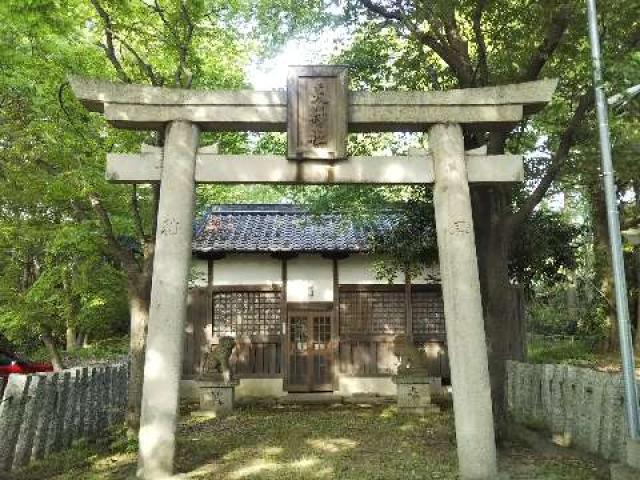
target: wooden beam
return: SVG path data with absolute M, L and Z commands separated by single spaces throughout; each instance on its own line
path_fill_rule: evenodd
M 289 348 L 288 335 L 289 337 L 288 328 L 287 288 L 288 278 L 288 258 L 284 257 L 281 262 L 281 280 L 282 284 L 281 297 L 281 330 L 280 334 L 281 350 L 281 373 L 283 380 L 283 389 L 288 390 L 288 380 L 289 376 L 288 365 Z
M 404 289 L 405 297 L 405 309 L 406 331 L 406 338 L 408 343 L 413 343 L 413 320 L 412 289 L 411 276 L 409 272 L 405 270 L 405 291 Z
M 214 281 L 214 259 L 212 258 L 208 258 L 207 263 L 207 287 L 211 293 L 213 287 Z
M 338 369 L 334 367 L 339 363 L 339 345 L 340 341 L 339 324 L 340 313 L 339 302 L 339 262 L 338 258 L 333 258 L 332 261 L 333 285 L 333 312 L 331 324 L 331 367 L 333 390 L 339 390 L 339 380 Z
M 229 292 L 278 292 L 282 290 L 281 285 L 275 284 L 257 284 L 255 285 L 214 285 L 212 289 L 214 293 Z
M 346 160 L 332 163 L 308 161 L 302 162 L 288 160 L 285 156 L 267 155 L 218 155 L 199 152 L 196 163 L 196 182 L 232 184 L 250 183 L 269 184 L 281 183 L 294 184 L 425 184 L 434 182 L 433 159 L 423 151 L 413 151 L 407 156 L 371 157 L 351 157 Z M 162 152 L 138 154 L 107 154 L 106 179 L 115 183 L 156 183 L 160 181 L 162 166 Z M 478 183 L 501 182 L 520 182 L 525 178 L 522 156 L 508 155 L 466 155 L 469 182 Z

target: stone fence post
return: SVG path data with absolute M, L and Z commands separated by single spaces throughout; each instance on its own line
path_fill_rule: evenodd
M 627 437 L 623 405 L 624 391 L 620 374 L 612 374 L 568 365 L 532 364 L 509 361 L 507 365 L 508 402 L 509 412 L 513 420 L 524 425 L 548 430 L 553 441 L 564 446 L 574 446 L 613 461 L 623 459 Z
M 95 439 L 99 434 L 103 434 L 109 426 L 124 421 L 128 376 L 128 364 L 119 364 L 114 366 L 72 369 L 50 374 L 10 375 L 0 402 L 0 479 L 3 472 L 24 467 L 30 462 L 43 459 L 47 454 L 70 447 L 75 439 L 86 438 Z

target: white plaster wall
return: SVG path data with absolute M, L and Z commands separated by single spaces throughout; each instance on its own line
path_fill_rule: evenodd
M 435 264 L 423 270 L 420 275 L 412 279 L 412 283 L 417 284 L 424 284 L 441 283 L 441 280 L 439 266 L 438 264 Z
M 236 388 L 235 395 L 237 399 L 265 398 L 274 397 L 281 397 L 287 394 L 283 389 L 283 378 L 246 378 L 240 380 L 239 384 Z
M 339 282 L 342 284 L 388 284 L 387 279 L 377 279 L 373 263 L 373 259 L 370 255 L 361 255 L 352 255 L 345 259 L 338 261 Z M 439 282 L 439 270 L 436 264 L 411 281 L 416 284 L 425 284 Z M 393 279 L 393 284 L 405 284 L 404 274 L 402 272 Z
M 332 261 L 321 257 L 319 254 L 303 254 L 288 261 L 288 301 L 333 301 L 333 282 Z M 264 285 L 281 283 L 281 261 L 266 254 L 247 254 L 232 254 L 214 262 L 213 285 Z M 386 279 L 376 279 L 372 256 L 367 255 L 352 255 L 344 259 L 338 261 L 339 280 L 341 284 L 387 284 Z M 207 287 L 207 260 L 192 259 L 190 287 Z M 435 265 L 413 280 L 413 283 L 420 284 L 438 283 L 440 279 L 438 267 Z M 404 275 L 400 274 L 394 279 L 393 284 L 404 284 Z M 313 296 L 309 295 L 309 287 L 313 288 Z
M 213 274 L 213 284 L 217 286 L 232 285 L 256 285 L 281 284 L 282 273 L 281 260 L 273 258 L 267 254 L 236 254 L 228 255 L 222 259 L 214 261 Z
M 372 257 L 368 255 L 352 255 L 346 258 L 338 261 L 339 280 L 340 284 L 388 284 L 387 279 L 380 279 L 376 278 L 376 273 L 373 267 Z M 393 284 L 404 284 L 404 274 L 400 274 L 394 278 Z
M 370 394 L 386 396 L 395 396 L 397 393 L 397 388 L 391 377 L 361 377 L 339 376 L 339 387 L 338 394 L 346 397 L 359 394 Z
M 307 254 L 303 254 L 288 261 L 288 265 L 287 300 L 293 302 L 318 301 L 333 301 L 333 271 L 332 260 L 323 258 L 319 255 Z
M 206 287 L 208 283 L 208 261 L 203 259 L 192 258 L 190 274 L 189 281 L 189 287 Z

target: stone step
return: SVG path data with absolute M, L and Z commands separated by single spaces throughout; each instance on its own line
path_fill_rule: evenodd
M 361 404 L 378 405 L 391 404 L 396 403 L 397 399 L 393 396 L 383 396 L 371 394 L 355 394 L 351 396 L 344 397 L 343 401 L 347 404 Z
M 281 405 L 302 404 L 320 404 L 329 405 L 339 403 L 343 403 L 344 398 L 343 396 L 334 394 L 330 392 L 325 393 L 290 393 L 285 396 L 278 398 L 277 402 Z

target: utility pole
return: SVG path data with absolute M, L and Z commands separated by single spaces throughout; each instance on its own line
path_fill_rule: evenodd
M 625 393 L 625 408 L 630 437 L 634 440 L 640 440 L 640 419 L 638 413 L 638 395 L 635 374 L 635 363 L 629 316 L 626 280 L 623 260 L 622 245 L 616 194 L 616 190 L 612 158 L 608 119 L 608 106 L 603 87 L 600 45 L 597 20 L 596 0 L 587 0 L 589 36 L 590 40 L 599 135 L 603 178 L 614 280 L 617 316 Z

